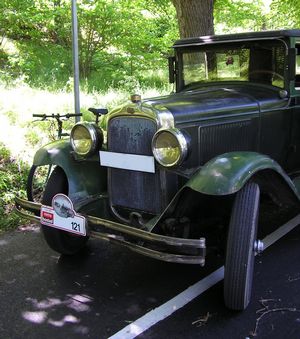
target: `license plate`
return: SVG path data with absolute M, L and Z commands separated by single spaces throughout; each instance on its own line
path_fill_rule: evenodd
M 117 152 L 100 151 L 100 164 L 103 166 L 134 171 L 138 171 L 151 173 L 155 173 L 155 164 L 153 156 L 149 156 L 133 154 L 115 153 Z
M 83 236 L 86 236 L 86 218 L 76 213 L 73 207 L 71 200 L 66 196 L 62 194 L 57 194 L 52 201 L 52 206 L 46 206 L 42 205 L 40 213 L 40 221 L 43 225 L 56 228 L 64 231 Z

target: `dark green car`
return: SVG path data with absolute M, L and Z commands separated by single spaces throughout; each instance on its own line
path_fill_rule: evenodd
M 79 122 L 73 127 L 69 140 L 63 139 L 44 146 L 35 154 L 34 167 L 47 166 L 55 167 L 48 179 L 41 204 L 16 198 L 18 211 L 26 217 L 40 222 L 44 237 L 51 248 L 62 254 L 74 254 L 84 246 L 90 236 L 107 240 L 153 258 L 171 262 L 204 265 L 208 251 L 222 255 L 225 264 L 224 299 L 229 308 L 239 310 L 246 308 L 250 300 L 255 255 L 263 250 L 261 234 L 267 234 L 260 221 L 265 207 L 272 206 L 270 210 L 289 211 L 289 215 L 298 213 L 300 193 L 299 183 L 300 153 L 300 30 L 290 30 L 192 38 L 177 41 L 174 45 L 175 56 L 169 59 L 170 81 L 175 84 L 175 92 L 166 96 L 143 100 L 137 95 L 132 96 L 132 100 L 100 117 L 100 123 Z M 95 114 L 106 113 L 105 110 L 91 109 Z

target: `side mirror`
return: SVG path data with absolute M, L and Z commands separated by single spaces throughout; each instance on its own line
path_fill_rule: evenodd
M 169 74 L 169 81 L 170 83 L 174 83 L 175 81 L 175 73 L 176 75 L 175 66 L 175 58 L 173 55 L 172 57 L 168 57 Z

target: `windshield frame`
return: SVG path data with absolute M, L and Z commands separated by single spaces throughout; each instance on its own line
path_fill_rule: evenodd
M 288 50 L 289 46 L 285 40 L 281 38 L 268 38 L 266 39 L 254 39 L 222 41 L 204 44 L 199 44 L 175 47 L 176 73 L 176 90 L 177 92 L 200 88 L 219 84 L 223 85 L 226 84 L 257 84 L 274 88 L 278 90 L 288 89 L 286 73 L 287 69 L 288 55 Z M 262 84 L 258 82 L 247 80 L 230 79 L 222 80 L 219 79 L 215 81 L 207 80 L 191 83 L 186 85 L 184 79 L 184 68 L 183 55 L 186 53 L 206 51 L 216 51 L 240 49 L 244 46 L 249 49 L 253 46 L 259 46 L 263 47 L 267 45 L 277 47 L 283 47 L 284 51 L 282 56 L 284 57 L 282 74 L 281 75 L 283 83 L 281 88 L 272 84 Z

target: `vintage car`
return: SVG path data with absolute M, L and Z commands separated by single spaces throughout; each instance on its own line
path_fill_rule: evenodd
M 58 140 L 39 149 L 34 158 L 34 166 L 55 166 L 48 180 L 43 196 L 42 204 L 18 198 L 16 204 L 19 213 L 28 218 L 39 222 L 46 241 L 53 250 L 68 255 L 78 252 L 92 236 L 126 247 L 141 254 L 164 261 L 203 265 L 209 251 L 221 254 L 225 264 L 224 283 L 224 298 L 226 306 L 235 310 L 245 310 L 250 300 L 255 255 L 263 250 L 260 221 L 260 207 L 272 205 L 273 210 L 290 209 L 298 213 L 300 193 L 299 181 L 300 169 L 300 66 L 299 62 L 300 30 L 284 30 L 191 38 L 175 41 L 174 56 L 169 58 L 169 75 L 175 89 L 170 95 L 143 100 L 139 95 L 132 95 L 131 100 L 107 113 L 105 109 L 91 109 L 97 117 L 97 123 L 79 122 L 73 126 L 69 139 Z

